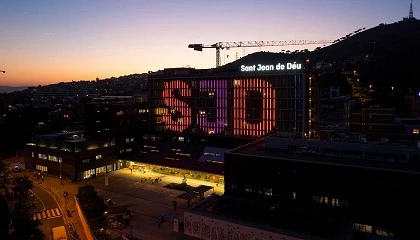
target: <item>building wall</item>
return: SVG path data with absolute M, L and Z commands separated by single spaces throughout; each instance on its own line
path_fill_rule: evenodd
M 412 117 L 419 117 L 420 115 L 420 95 L 418 94 L 414 94 L 416 95 L 408 95 L 404 96 L 404 101 L 406 104 L 407 113 Z
M 24 150 L 25 168 L 48 172 L 47 173 L 59 176 L 60 172 L 63 177 L 67 177 L 71 179 L 76 180 L 80 178 L 80 173 L 87 170 L 94 169 L 112 164 L 118 164 L 115 146 L 99 148 L 77 152 L 62 151 L 62 150 L 36 146 L 27 145 Z M 43 154 L 48 159 L 40 159 L 38 154 Z M 58 159 L 50 160 L 50 156 L 56 157 Z M 96 159 L 97 155 L 101 155 L 101 159 Z M 42 166 L 46 168 L 40 168 L 39 166 Z M 61 166 L 61 171 L 60 170 L 60 164 Z
M 86 127 L 86 135 L 90 137 L 104 138 L 108 139 L 111 138 L 115 139 L 115 144 L 117 148 L 118 155 L 124 157 L 137 150 L 137 147 L 140 143 L 143 135 L 148 133 L 149 123 L 148 125 L 149 115 L 148 107 L 147 103 L 132 102 L 122 103 L 116 103 L 100 102 L 98 103 L 91 103 L 86 105 L 85 121 Z
M 320 128 L 320 112 L 321 94 L 321 90 L 319 84 L 319 78 L 315 74 L 309 73 L 307 87 L 305 87 L 307 90 L 307 99 L 305 101 L 307 106 L 308 106 L 304 113 L 308 115 L 308 117 L 303 119 L 308 119 L 308 121 L 306 129 L 308 129 L 308 137 L 312 138 Z
M 347 106 L 347 123 L 348 133 L 351 135 L 363 135 L 371 133 L 381 133 L 385 138 L 387 133 L 395 132 L 396 128 L 395 119 L 396 116 L 395 109 L 391 108 L 364 108 L 352 106 Z
M 415 231 L 414 226 L 420 221 L 413 222 L 406 217 L 408 213 L 415 215 L 420 213 L 418 203 L 420 199 L 415 191 L 416 187 L 416 182 L 420 181 L 420 174 L 413 174 L 401 172 L 387 171 L 340 166 L 336 166 L 284 160 L 238 155 L 227 153 L 225 157 L 225 195 L 251 200 L 252 199 L 279 204 L 286 203 L 302 207 L 306 209 L 315 209 L 342 214 L 357 223 L 386 228 L 393 233 Z
M 149 98 L 152 123 L 151 130 L 191 133 L 205 135 L 220 135 L 246 137 L 254 137 L 263 136 L 275 131 L 304 133 L 307 129 L 307 106 L 306 102 L 307 90 L 305 89 L 307 80 L 303 74 L 254 76 L 231 76 L 217 77 L 213 76 L 177 77 L 150 77 L 150 90 Z
M 256 228 L 250 227 L 235 223 L 218 219 L 200 215 L 194 213 L 188 212 L 184 212 L 184 234 L 195 237 L 199 239 L 211 240 L 215 239 L 226 240 L 224 239 L 251 240 L 264 240 L 268 239 L 285 240 L 303 240 L 303 238 L 299 238 L 295 237 L 268 231 Z

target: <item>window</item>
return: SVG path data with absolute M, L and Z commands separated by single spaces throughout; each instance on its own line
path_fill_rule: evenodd
M 35 157 L 35 153 L 33 151 L 31 154 L 31 157 Z
M 102 157 L 102 155 L 96 155 L 96 160 L 103 158 Z
M 324 198 L 320 196 L 313 196 L 312 199 L 315 203 L 323 204 L 324 202 Z
M 39 159 L 47 160 L 48 159 L 46 154 L 43 154 L 39 153 L 38 156 Z
M 380 236 L 390 237 L 394 237 L 394 233 L 393 233 L 386 229 L 377 227 L 376 230 L 376 234 Z
M 127 148 L 129 149 L 126 149 L 127 154 L 128 152 L 132 152 L 132 148 Z
M 129 137 L 128 139 L 127 137 L 125 140 L 126 143 L 129 143 L 130 141 Z
M 356 231 L 368 233 L 372 233 L 372 226 L 358 223 L 353 223 L 353 229 Z
M 36 170 L 38 170 L 44 172 L 48 172 L 48 167 L 40 165 L 36 165 Z
M 124 153 L 126 151 L 124 150 L 120 150 L 120 154 Z
M 58 157 L 50 155 L 49 154 L 48 159 L 49 161 L 58 162 L 58 160 L 59 162 Z
M 245 185 L 244 190 L 246 192 L 251 192 L 249 193 L 254 192 L 254 187 L 250 185 Z
M 116 112 L 116 114 L 117 116 L 122 115 L 123 115 L 123 111 L 120 111 Z
M 90 161 L 90 159 L 85 159 L 81 161 L 83 165 L 84 164 L 91 162 Z
M 134 142 L 135 139 L 134 138 L 130 138 L 130 142 Z
M 184 137 L 179 137 L 178 140 L 180 142 L 184 142 L 185 141 Z
M 348 207 L 348 201 L 336 198 L 331 198 L 331 205 L 335 207 Z
M 413 131 L 413 134 L 419 134 L 420 133 L 420 129 L 414 128 L 416 129 L 413 129 L 412 133 Z
M 272 189 L 270 188 L 264 188 L 263 191 L 264 195 L 272 196 L 273 194 L 272 193 Z
M 217 157 L 222 156 L 220 154 L 216 153 L 209 152 L 205 152 L 204 155 L 207 156 L 219 156 Z

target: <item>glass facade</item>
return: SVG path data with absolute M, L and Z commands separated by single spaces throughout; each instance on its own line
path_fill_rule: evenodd
M 305 132 L 305 79 L 304 74 L 294 74 L 290 75 L 282 75 L 226 77 L 178 78 L 165 79 L 157 77 L 150 79 L 150 100 L 152 123 L 152 129 L 157 130 L 190 133 L 198 133 L 208 135 L 219 135 L 253 137 L 263 136 L 276 131 L 301 133 Z

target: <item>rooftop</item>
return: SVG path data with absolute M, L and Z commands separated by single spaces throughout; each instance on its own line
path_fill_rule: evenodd
M 417 146 L 399 145 L 388 143 L 370 143 L 339 141 L 330 141 L 310 140 L 296 139 L 274 136 L 270 136 L 232 150 L 227 154 L 234 154 L 254 156 L 259 156 L 286 161 L 302 162 L 327 165 L 343 166 L 359 168 L 367 168 L 386 171 L 398 171 L 409 172 L 419 174 L 420 167 L 419 154 L 420 150 Z
M 337 228 L 340 224 L 334 223 L 331 216 L 316 211 L 308 210 L 304 210 L 293 206 L 261 204 L 228 197 L 222 197 L 215 195 L 202 202 L 193 208 L 189 210 L 190 212 L 209 217 L 242 225 L 268 231 L 304 239 L 342 239 L 343 236 L 337 237 Z
M 33 141 L 26 143 L 27 146 L 41 147 L 44 148 L 57 149 L 62 151 L 75 152 L 79 152 L 87 150 L 93 150 L 99 148 L 106 147 L 110 147 L 115 145 L 114 140 L 100 139 L 87 139 L 84 135 L 84 131 L 73 131 L 71 132 L 63 132 L 55 133 L 40 135 L 34 137 Z

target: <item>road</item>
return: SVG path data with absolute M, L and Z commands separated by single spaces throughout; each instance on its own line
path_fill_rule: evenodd
M 52 228 L 59 226 L 64 226 L 64 221 L 61 210 L 59 206 L 53 197 L 45 190 L 39 186 L 35 186 L 31 191 L 39 198 L 43 205 L 45 210 L 38 212 L 34 212 L 33 218 L 39 220 L 43 223 L 42 228 L 46 236 L 49 236 Z

